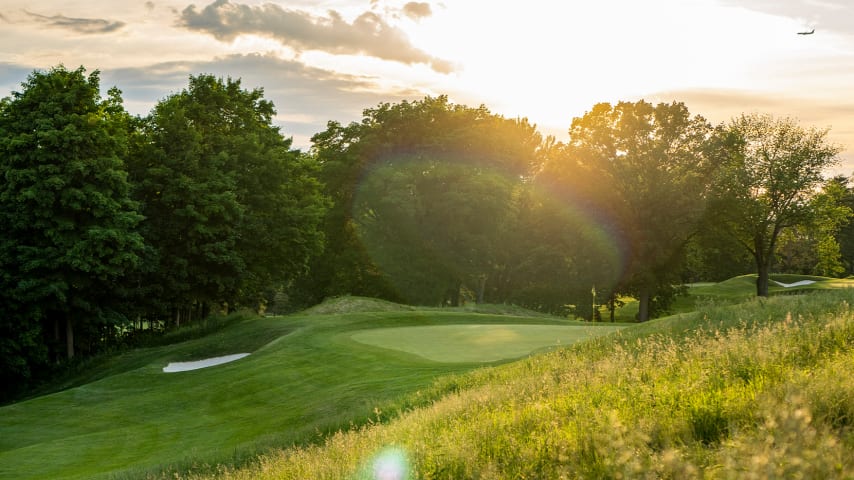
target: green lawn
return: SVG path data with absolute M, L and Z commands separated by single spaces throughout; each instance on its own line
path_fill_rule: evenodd
M 446 363 L 491 362 L 522 357 L 535 351 L 550 347 L 565 346 L 623 329 L 624 325 L 530 325 L 507 324 L 495 325 L 481 324 L 421 326 L 374 329 L 355 332 L 349 337 L 358 342 L 379 347 L 407 352 L 429 360 Z
M 481 323 L 496 332 L 505 327 L 524 336 L 543 326 L 547 330 L 575 330 L 570 339 L 600 331 L 556 318 L 497 315 L 447 311 L 400 310 L 322 315 L 313 314 L 249 319 L 235 323 L 212 335 L 170 346 L 138 350 L 94 363 L 92 369 L 69 381 L 76 387 L 0 408 L 0 478 L 16 479 L 103 478 L 135 478 L 163 470 L 183 471 L 206 464 L 240 463 L 271 447 L 317 441 L 322 434 L 383 418 L 441 396 L 449 387 L 436 378 L 477 368 L 481 363 L 449 363 L 437 352 L 455 353 L 440 334 L 423 340 L 435 347 L 432 355 L 420 357 L 398 350 L 373 346 L 352 340 L 353 333 L 366 333 L 375 328 L 405 331 L 414 328 L 467 328 Z M 170 362 L 195 360 L 250 351 L 250 356 L 224 365 L 186 372 L 165 373 L 161 370 Z M 517 358 L 545 344 L 535 342 L 522 349 L 505 352 L 501 358 Z

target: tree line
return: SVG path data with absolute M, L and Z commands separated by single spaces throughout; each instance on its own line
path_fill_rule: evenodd
M 822 173 L 835 162 L 839 147 L 827 142 L 827 131 L 800 127 L 793 121 L 753 113 L 715 127 L 679 102 L 654 105 L 644 101 L 598 104 L 571 124 L 567 143 L 543 136 L 525 118 L 507 119 L 486 109 L 454 104 L 444 95 L 367 108 L 360 121 L 344 125 L 331 120 L 303 153 L 273 123 L 275 109 L 260 89 L 244 90 L 239 80 L 191 75 L 187 88 L 162 100 L 144 117 L 128 115 L 116 87 L 101 96 L 98 72 L 60 67 L 32 73 L 19 91 L 0 101 L 0 362 L 4 384 L 22 386 L 72 358 L 93 355 L 146 331 L 163 331 L 198 322 L 212 313 L 239 308 L 293 310 L 345 293 L 424 305 L 458 305 L 467 301 L 516 304 L 556 314 L 594 318 L 591 291 L 613 310 L 625 294 L 638 298 L 640 322 L 664 312 L 685 281 L 719 279 L 753 270 L 758 273 L 757 295 L 767 295 L 769 275 L 776 264 L 801 273 L 850 274 L 854 252 L 849 218 L 854 197 L 846 178 L 823 179 Z

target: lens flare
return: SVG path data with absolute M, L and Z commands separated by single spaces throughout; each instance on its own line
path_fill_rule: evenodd
M 403 480 L 408 478 L 408 461 L 405 453 L 402 449 L 396 448 L 387 448 L 379 453 L 374 459 L 372 469 L 373 476 L 371 478 L 374 480 Z
M 448 290 L 457 284 L 461 276 L 487 272 L 500 261 L 488 256 L 490 251 L 497 250 L 506 258 L 509 244 L 501 244 L 505 226 L 515 221 L 515 201 L 525 195 L 534 215 L 545 215 L 531 235 L 542 234 L 542 242 L 555 242 L 552 246 L 566 252 L 568 267 L 576 270 L 567 272 L 576 283 L 585 282 L 606 288 L 618 284 L 632 259 L 630 230 L 599 203 L 586 198 L 570 186 L 534 183 L 524 186 L 517 176 L 483 163 L 470 163 L 460 157 L 448 159 L 403 154 L 382 159 L 367 166 L 358 178 L 351 211 L 357 236 L 366 253 L 382 273 L 392 290 L 408 303 L 431 304 L 448 296 Z

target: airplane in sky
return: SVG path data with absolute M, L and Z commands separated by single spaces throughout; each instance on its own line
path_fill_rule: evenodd
M 815 32 L 815 28 L 814 27 L 811 31 L 806 31 L 796 33 L 799 35 L 810 35 L 814 33 Z

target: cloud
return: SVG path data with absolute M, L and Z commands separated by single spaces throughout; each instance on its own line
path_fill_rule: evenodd
M 803 28 L 811 28 L 816 27 L 817 34 L 824 30 L 828 30 L 851 35 L 851 27 L 854 22 L 854 4 L 846 0 L 719 0 L 724 5 L 729 5 L 748 9 L 764 13 L 791 18 L 803 22 Z
M 307 66 L 298 62 L 267 55 L 231 55 L 204 62 L 170 62 L 140 67 L 102 70 L 101 83 L 104 90 L 114 85 L 122 90 L 126 106 L 131 113 L 142 115 L 148 114 L 156 102 L 187 88 L 189 75 L 210 74 L 220 77 L 240 78 L 242 87 L 248 89 L 263 88 L 265 98 L 273 102 L 277 110 L 276 124 L 281 126 L 284 136 L 294 136 L 294 147 L 308 148 L 311 136 L 326 129 L 327 121 L 334 120 L 344 124 L 359 120 L 364 109 L 374 107 L 382 102 L 394 102 L 423 98 L 428 93 L 412 89 L 402 89 L 390 92 L 379 87 L 371 77 L 349 75 Z
M 26 12 L 28 16 L 38 22 L 46 25 L 50 27 L 63 28 L 68 29 L 83 34 L 97 34 L 110 33 L 121 29 L 125 24 L 124 22 L 93 18 L 75 18 L 59 15 L 47 16 L 29 12 Z
M 410 2 L 405 4 L 402 10 L 403 14 L 413 20 L 419 20 L 431 16 L 432 12 L 430 4 L 425 2 Z
M 218 0 L 199 10 L 193 4 L 184 9 L 180 18 L 182 26 L 189 29 L 208 33 L 222 41 L 230 41 L 242 34 L 255 34 L 270 37 L 298 51 L 307 50 L 320 50 L 335 54 L 361 54 L 406 64 L 426 64 L 439 73 L 451 73 L 455 68 L 450 62 L 434 57 L 412 45 L 403 31 L 389 24 L 377 13 L 368 11 L 361 14 L 349 23 L 335 10 L 330 10 L 326 17 L 316 16 L 304 11 L 285 9 L 275 4 L 269 3 L 260 6 L 232 3 L 228 0 Z

